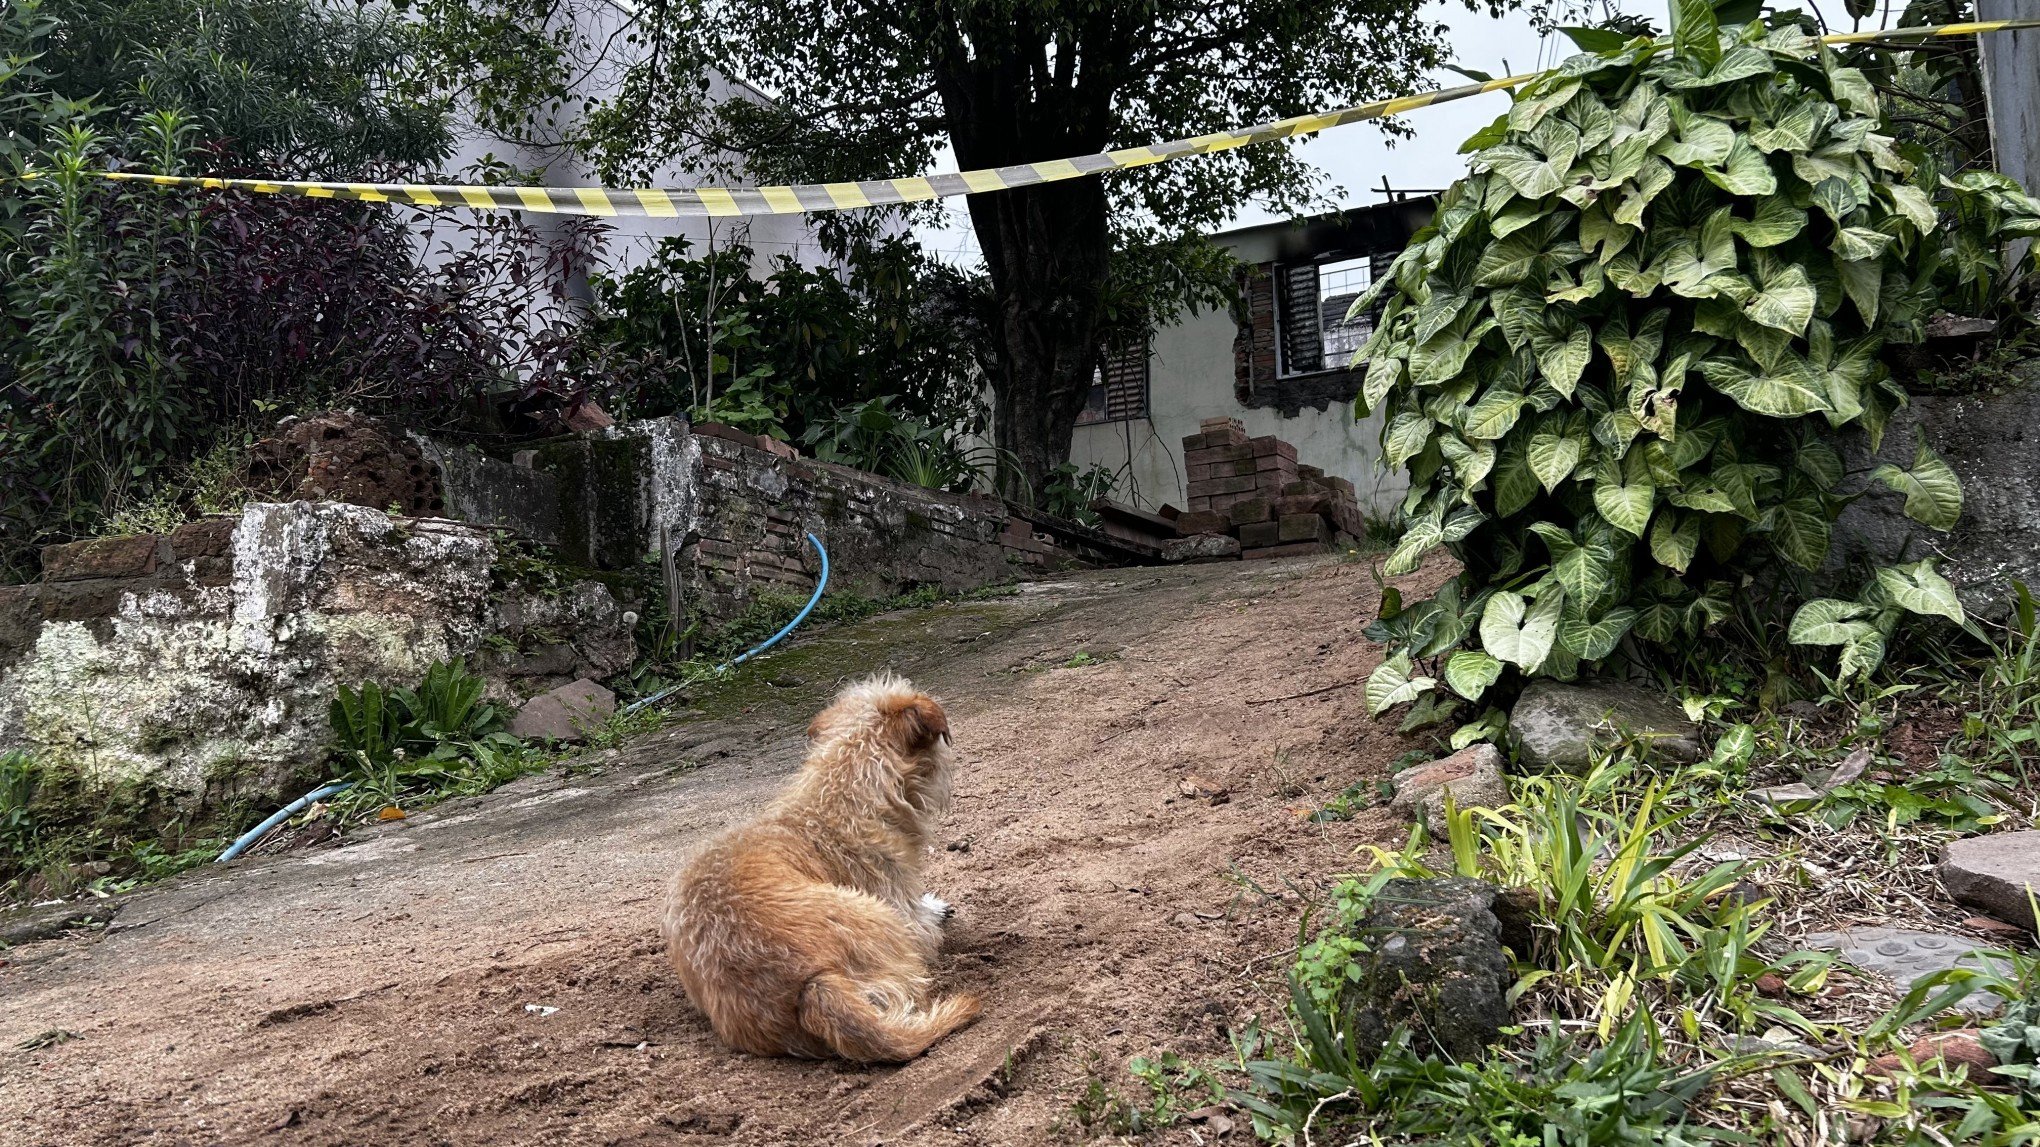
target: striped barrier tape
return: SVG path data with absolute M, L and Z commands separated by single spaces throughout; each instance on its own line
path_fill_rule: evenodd
M 1542 72 L 1509 76 L 1423 94 L 1374 101 L 1328 112 L 1296 116 L 1235 130 L 1082 156 L 989 169 L 893 179 L 799 185 L 631 189 L 489 185 L 441 185 L 282 181 L 165 176 L 128 172 L 102 172 L 106 178 L 164 185 L 440 207 L 461 207 L 609 217 L 724 217 L 806 213 L 925 202 L 955 196 L 1038 185 L 1309 134 L 1346 124 L 1385 117 L 1518 86 L 1547 74 Z M 1823 42 L 1834 44 L 1970 35 L 2040 27 L 2040 19 L 1977 22 L 1830 35 Z

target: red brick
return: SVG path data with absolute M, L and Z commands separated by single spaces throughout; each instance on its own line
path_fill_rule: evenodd
M 1246 446 L 1248 439 L 1243 428 L 1235 425 L 1223 429 L 1207 431 L 1201 435 L 1202 445 L 1206 447 L 1219 447 Z
M 1186 536 L 1201 534 L 1226 534 L 1230 528 L 1230 521 L 1223 512 L 1208 511 L 1194 511 L 1181 515 L 1176 524 L 1180 533 Z
M 1251 475 L 1220 478 L 1214 478 L 1205 483 L 1200 484 L 1200 488 L 1197 492 L 1215 495 L 1219 494 L 1251 492 L 1257 489 L 1256 479 Z
M 1230 513 L 1232 507 L 1258 499 L 1258 494 L 1251 492 L 1244 492 L 1216 495 L 1212 495 L 1212 509 L 1217 510 L 1223 509 Z
M 1257 490 L 1264 496 L 1271 498 L 1281 496 L 1285 488 L 1295 480 L 1293 473 L 1282 471 L 1264 471 L 1257 474 L 1256 479 Z
M 1298 470 L 1300 478 L 1316 481 L 1324 478 L 1324 471 L 1319 467 L 1307 465 L 1299 465 Z
M 1194 483 L 1210 478 L 1212 465 L 1208 463 L 1186 464 L 1186 480 Z
M 143 576 L 154 572 L 157 567 L 159 544 L 164 540 L 155 535 L 95 539 L 45 547 L 41 556 L 46 581 L 59 581 L 98 578 Z
M 1192 495 L 1188 496 L 1189 512 L 1206 511 L 1211 510 L 1211 499 L 1209 495 Z M 1182 514 L 1179 513 L 1178 518 L 1179 528 Z
M 1257 470 L 1263 472 L 1280 473 L 1293 477 L 1296 472 L 1296 464 L 1293 458 L 1287 458 L 1277 455 L 1260 455 L 1255 460 L 1255 466 Z
M 1238 526 L 1238 536 L 1243 547 L 1249 552 L 1255 547 L 1265 547 L 1279 544 L 1280 538 L 1279 523 L 1272 521 L 1257 522 Z
M 690 427 L 691 433 L 697 436 L 718 438 L 755 449 L 760 448 L 758 436 L 727 425 L 714 423 L 699 423 Z
M 226 557 L 231 551 L 233 534 L 238 524 L 238 519 L 221 517 L 204 519 L 179 526 L 170 536 L 170 544 L 175 560 L 181 561 L 205 557 Z
M 1334 524 L 1342 531 L 1356 539 L 1365 536 L 1365 517 L 1357 508 L 1349 504 L 1339 504 L 1334 507 L 1332 517 Z
M 1257 548 L 1244 548 L 1240 556 L 1244 560 L 1270 559 L 1297 556 L 1314 555 L 1329 552 L 1329 548 L 1326 544 L 1311 542 L 1297 542 Z
M 1239 429 L 1244 429 L 1243 423 L 1239 419 L 1229 416 L 1219 416 L 1200 420 L 1200 432 L 1208 432 L 1216 430 Z
M 1353 483 L 1348 479 L 1335 475 L 1328 475 L 1324 480 L 1329 484 L 1337 495 L 1348 501 L 1357 501 L 1357 492 Z
M 1256 495 L 1233 504 L 1228 510 L 1235 525 L 1241 525 L 1271 521 L 1274 515 L 1272 503 L 1267 498 Z
M 1250 443 L 1257 457 L 1278 457 L 1294 462 L 1298 456 L 1294 446 L 1272 435 L 1252 438 Z
M 1306 494 L 1304 495 L 1286 495 L 1276 500 L 1274 504 L 1276 516 L 1283 517 L 1327 514 L 1332 508 L 1333 502 L 1330 496 L 1325 494 Z
M 1280 541 L 1285 543 L 1296 542 L 1329 542 L 1331 535 L 1330 525 L 1317 513 L 1280 516 L 1278 520 Z
M 1187 449 L 1184 459 L 1185 465 L 1212 464 L 1216 463 L 1244 461 L 1252 462 L 1254 457 L 1250 448 L 1243 445 L 1215 445 L 1213 446 Z
M 1286 496 L 1327 495 L 1330 490 L 1321 482 L 1307 478 L 1300 478 L 1286 484 L 1281 491 Z

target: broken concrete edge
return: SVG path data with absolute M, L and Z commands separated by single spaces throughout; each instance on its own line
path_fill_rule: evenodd
M 2028 830 L 1990 833 L 1950 842 L 1944 849 L 1938 873 L 1947 892 L 1957 902 L 1980 909 L 1999 920 L 2024 928 L 2029 933 L 2040 932 L 2040 921 L 2034 913 L 2034 898 L 2040 895 L 2040 831 Z
M 74 929 L 105 926 L 113 921 L 124 903 L 116 897 L 31 906 L 0 912 L 0 948 L 14 947 L 54 938 Z

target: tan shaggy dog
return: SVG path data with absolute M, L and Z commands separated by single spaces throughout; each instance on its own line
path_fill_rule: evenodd
M 809 727 L 810 753 L 792 786 L 758 819 L 724 833 L 688 862 L 673 882 L 661 924 L 669 955 L 689 995 L 727 1045 L 756 1055 L 842 1056 L 860 1062 L 906 1062 L 977 1016 L 981 1004 L 968 994 L 927 1001 L 931 966 L 950 907 L 923 890 L 919 871 L 936 821 L 949 805 L 952 767 L 947 718 L 939 703 L 896 675 L 884 674 L 845 687 Z

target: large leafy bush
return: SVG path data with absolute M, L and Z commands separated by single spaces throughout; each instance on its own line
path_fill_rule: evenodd
M 1719 28 L 1705 3 L 1684 2 L 1672 41 L 1641 39 L 1575 58 L 1519 92 L 1509 113 L 1469 142 L 1475 173 L 1445 195 L 1433 225 L 1420 233 L 1361 307 L 1385 296 L 1362 402 L 1383 409 L 1386 462 L 1410 468 L 1406 531 L 1387 563 L 1389 574 L 1410 573 L 1433 548 L 1449 546 L 1466 570 L 1431 600 L 1403 608 L 1391 592 L 1375 632 L 1395 650 L 1368 686 L 1376 712 L 1439 686 L 1474 701 L 1508 674 L 1570 678 L 1626 647 L 1686 643 L 1727 616 L 1733 598 L 1782 561 L 1807 572 L 1823 565 L 1845 475 L 1830 432 L 1858 426 L 1875 442 L 1906 395 L 1881 358 L 1887 343 L 1919 342 L 1935 309 L 1999 307 L 2015 274 L 1997 255 L 2006 238 L 2040 231 L 2040 205 L 1989 172 L 1943 178 L 1927 151 L 1900 147 L 1882 130 L 1878 93 L 1863 73 L 1788 19 Z M 1845 670 L 1867 671 L 1902 611 L 1962 618 L 1950 586 L 1925 563 L 1881 573 L 1861 601 L 1817 603 L 1793 625 L 1793 640 L 1843 645 Z M 1906 494 L 1906 512 L 1938 530 L 1954 525 L 1962 496 L 1953 474 L 1923 444 L 1911 469 L 1884 467 L 1874 476 Z

